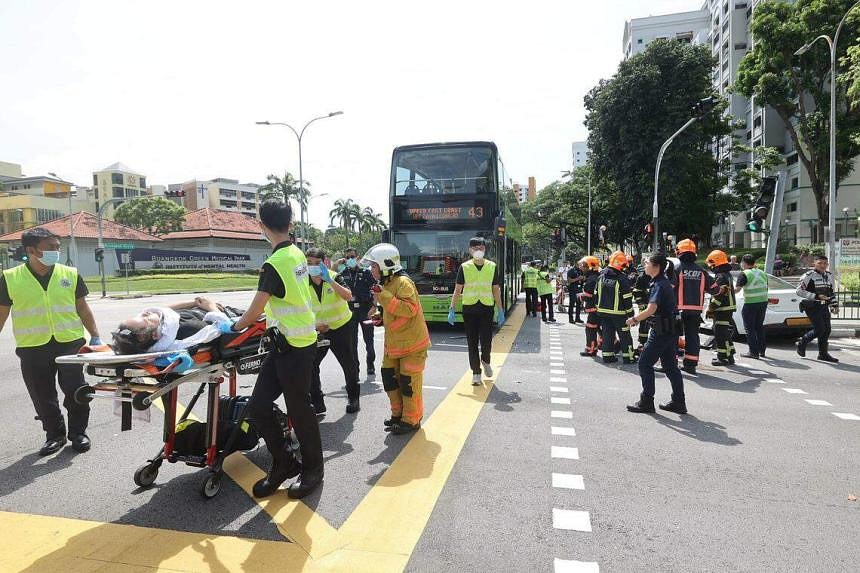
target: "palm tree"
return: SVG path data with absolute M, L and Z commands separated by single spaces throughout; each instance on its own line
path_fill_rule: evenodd
M 300 207 L 307 209 L 308 200 L 310 195 L 309 187 L 311 183 L 304 181 L 304 186 L 288 172 L 286 172 L 283 178 L 273 174 L 267 176 L 268 183 L 258 189 L 261 196 L 261 201 L 272 199 L 284 201 L 288 201 L 294 199 L 298 202 Z
M 371 232 L 369 233 L 380 231 L 387 227 L 381 216 L 381 214 L 377 213 L 370 207 L 365 207 L 361 212 L 361 217 L 359 221 L 360 228 L 362 232 Z
M 360 207 L 350 199 L 339 199 L 334 202 L 334 207 L 329 213 L 331 225 L 337 224 L 345 230 L 347 246 L 349 243 L 349 231 L 354 228 L 355 223 L 361 214 Z

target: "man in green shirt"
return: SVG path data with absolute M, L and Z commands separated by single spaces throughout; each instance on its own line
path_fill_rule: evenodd
M 744 291 L 744 301 L 741 312 L 749 349 L 743 356 L 748 358 L 757 359 L 765 356 L 766 344 L 764 325 L 768 302 L 768 276 L 762 271 L 755 267 L 756 259 L 752 254 L 747 254 L 742 257 L 742 271 L 736 282 L 735 292 Z

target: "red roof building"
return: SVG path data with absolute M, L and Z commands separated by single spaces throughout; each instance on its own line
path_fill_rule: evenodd
M 252 217 L 236 212 L 203 208 L 186 214 L 182 230 L 165 234 L 160 237 L 165 240 L 217 238 L 226 239 L 240 239 L 265 242 L 261 234 L 259 223 Z
M 19 242 L 23 233 L 34 228 L 45 228 L 61 238 L 70 238 L 73 228 L 75 239 L 98 239 L 98 224 L 96 215 L 84 211 L 52 220 L 46 223 L 0 236 L 0 242 Z M 161 242 L 161 238 L 103 218 L 102 223 L 102 232 L 104 241 L 111 241 L 156 243 Z

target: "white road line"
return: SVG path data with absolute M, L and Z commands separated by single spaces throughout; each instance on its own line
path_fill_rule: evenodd
M 555 558 L 553 568 L 554 573 L 599 573 L 600 569 L 598 563 L 594 562 L 589 562 L 570 560 L 566 560 Z
M 580 475 L 565 474 L 557 473 L 552 473 L 552 487 L 566 489 L 573 489 L 584 490 L 584 484 L 583 477 Z
M 553 377 L 551 376 L 549 380 L 552 384 L 553 382 L 560 383 L 567 383 L 567 378 L 559 377 Z
M 810 399 L 806 399 L 805 401 L 810 404 L 816 406 L 832 406 L 832 404 L 824 400 Z
M 551 386 L 550 389 L 551 392 L 556 392 L 567 393 L 569 392 L 568 388 L 564 387 L 556 386 Z
M 759 370 L 749 370 L 749 374 L 751 374 L 757 376 L 765 376 L 769 374 L 770 373 L 765 371 Z
M 557 446 L 551 446 L 551 457 L 559 459 L 568 459 L 579 460 L 579 455 L 578 448 L 573 447 Z
M 551 375 L 564 375 L 566 374 L 566 370 L 558 369 L 551 369 L 550 372 Z
M 554 404 L 558 404 L 569 405 L 572 403 L 571 402 L 570 398 L 562 397 L 551 397 L 551 403 Z
M 564 368 L 565 364 L 562 362 L 551 362 L 550 365 L 551 369 L 553 367 L 559 367 Z
M 552 435 L 575 436 L 576 434 L 575 429 L 571 427 L 559 427 L 553 426 L 551 430 Z
M 764 382 L 769 383 L 779 384 L 783 384 L 785 383 L 782 379 L 776 378 L 766 378 L 765 377 Z
M 842 413 L 832 412 L 833 415 L 841 419 L 845 420 L 849 420 L 860 421 L 860 416 L 856 415 L 852 413 Z
M 424 385 L 421 387 L 425 389 L 441 390 L 445 390 L 449 389 L 447 387 L 439 386 Z
M 806 394 L 808 393 L 802 390 L 803 389 L 791 388 L 781 388 L 786 392 L 792 394 Z
M 589 513 L 587 511 L 569 510 L 565 510 L 553 508 L 553 527 L 557 529 L 578 531 L 585 532 L 591 532 L 592 530 Z
M 560 411 L 553 410 L 551 413 L 551 418 L 572 419 L 573 415 L 572 411 Z

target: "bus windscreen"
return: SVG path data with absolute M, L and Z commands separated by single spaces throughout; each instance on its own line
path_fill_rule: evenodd
M 490 193 L 495 191 L 493 167 L 494 161 L 492 150 L 484 146 L 459 146 L 449 147 L 406 149 L 396 152 L 394 159 L 394 196 L 432 196 L 436 195 Z

